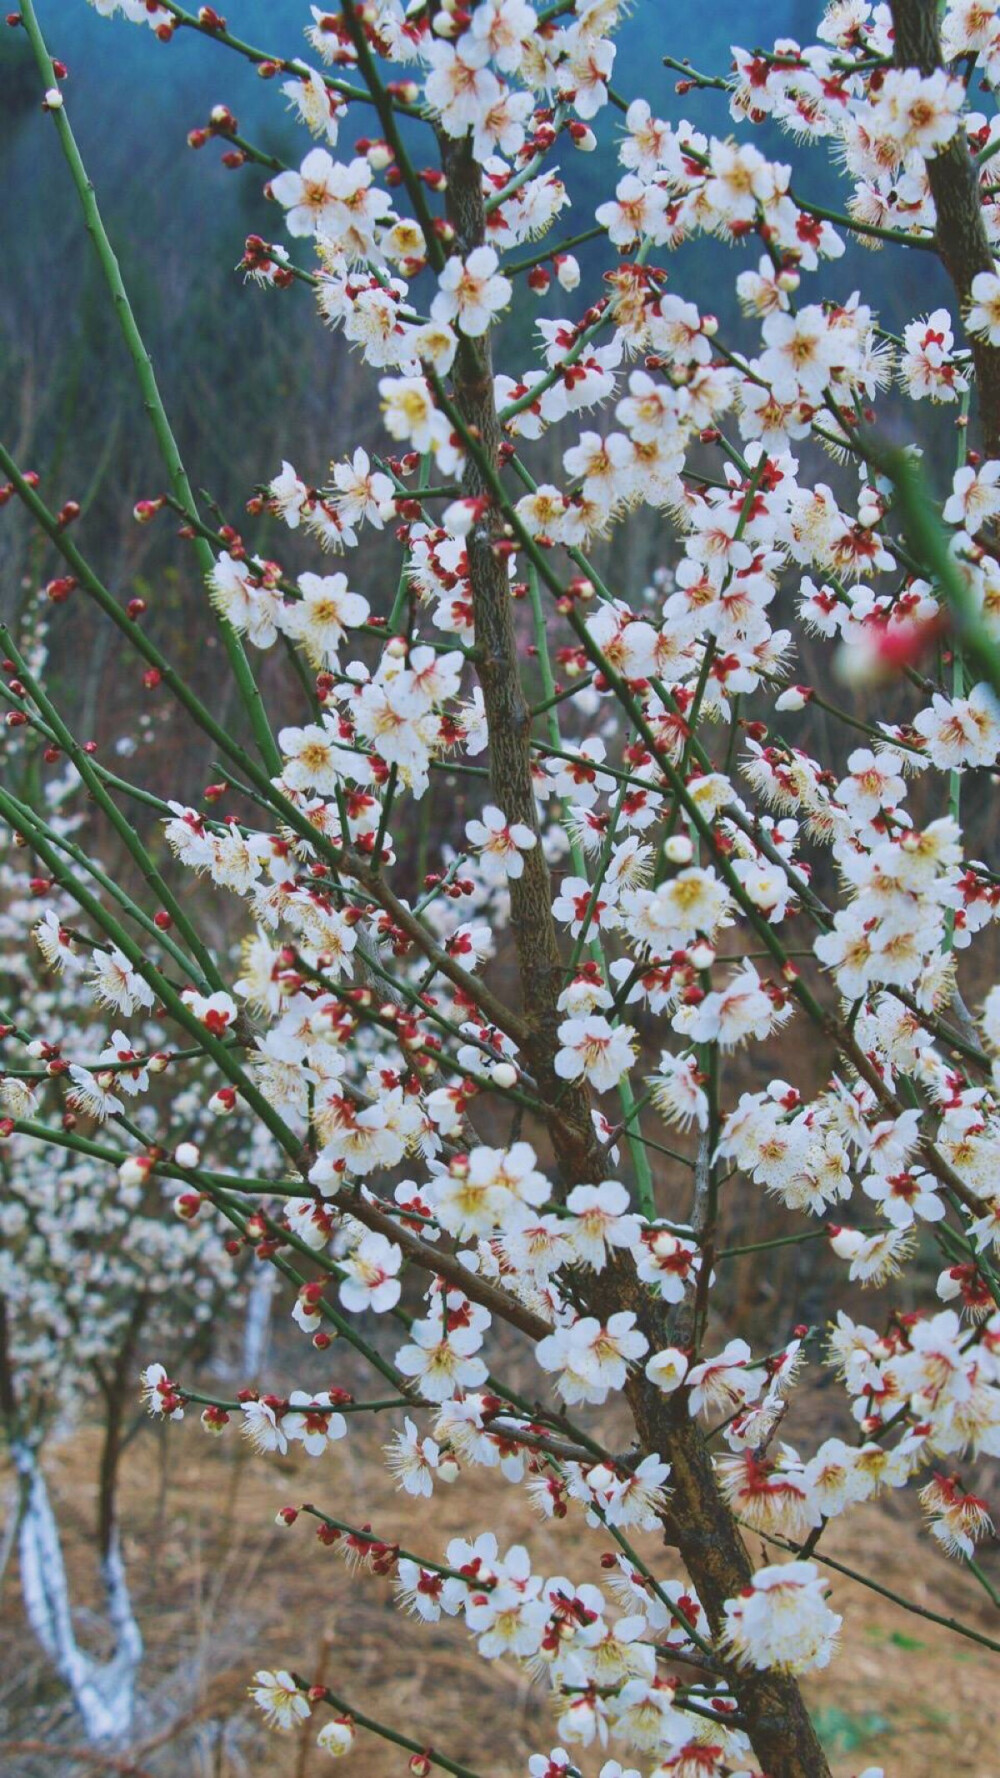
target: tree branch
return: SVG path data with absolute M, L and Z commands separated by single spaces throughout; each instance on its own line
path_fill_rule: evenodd
M 978 171 L 963 129 L 925 165 L 936 211 L 936 246 L 964 313 L 968 308 L 972 281 L 978 273 L 994 271 L 994 259 L 982 215 Z M 925 76 L 944 66 L 936 0 L 891 0 L 896 62 L 900 68 L 915 68 Z M 970 338 L 979 394 L 980 419 L 987 455 L 993 459 L 1000 454 L 1000 349 L 979 338 Z

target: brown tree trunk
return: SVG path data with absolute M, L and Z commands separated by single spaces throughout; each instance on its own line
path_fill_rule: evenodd
M 655 1452 L 671 1465 L 670 1502 L 664 1521 L 665 1540 L 678 1549 L 716 1635 L 724 1627 L 723 1603 L 746 1587 L 754 1569 L 735 1520 L 718 1487 L 704 1436 L 683 1405 L 664 1396 L 638 1371 L 629 1379 L 628 1397 L 643 1453 Z M 568 1087 L 555 1075 L 559 995 L 567 979 L 551 909 L 553 896 L 541 844 L 525 854 L 523 876 L 509 885 L 524 1015 L 531 1031 L 524 1048 L 542 1101 L 552 1107 L 549 1133 L 563 1190 L 607 1177 L 611 1162 L 595 1136 L 586 1087 Z M 506 563 L 494 547 L 500 536 L 500 516 L 493 510 L 476 525 L 467 540 L 479 671 L 488 726 L 491 794 L 508 819 L 538 830 L 530 766 L 531 717 L 522 682 Z M 794 1679 L 778 1672 L 750 1673 L 732 1669 L 729 1678 L 758 1761 L 767 1778 L 830 1778 L 828 1765 Z M 454 399 L 461 416 L 496 466 L 501 435 L 494 399 L 489 335 L 481 339 L 460 338 L 454 369 Z M 484 241 L 485 219 L 479 171 L 467 143 L 439 137 L 447 186 L 448 217 L 463 257 Z M 620 1309 L 632 1309 L 653 1351 L 669 1343 L 665 1312 L 638 1281 L 632 1263 L 619 1261 L 592 1283 L 587 1306 L 603 1318 Z M 470 461 L 464 489 L 472 497 L 485 492 L 478 468 Z
M 17 1408 L 17 1397 L 10 1353 L 8 1315 L 6 1299 L 0 1296 L 0 1413 L 7 1423 L 9 1434 L 12 1438 L 15 1432 Z
M 479 674 L 489 730 L 490 794 L 509 820 L 538 831 L 530 758 L 531 718 L 522 683 L 506 560 L 495 550 L 501 534 L 498 514 L 489 510 L 467 538 Z M 523 1009 L 530 1031 L 526 1044 L 527 1059 L 543 1102 L 554 1106 L 558 1097 L 561 1143 L 576 1183 L 600 1162 L 586 1090 L 560 1080 L 553 1070 L 560 1016 L 556 1003 L 567 978 L 551 912 L 552 888 L 541 843 L 524 854 L 523 876 L 510 883 L 511 923 L 516 945 Z M 490 335 L 474 339 L 460 335 L 454 370 L 454 398 L 465 422 L 496 465 L 501 435 L 494 398 Z M 447 211 L 463 257 L 484 240 L 485 221 L 479 171 L 468 142 L 441 136 L 441 156 L 447 179 Z M 470 461 L 466 474 L 466 493 L 477 497 L 485 492 L 476 464 Z
M 100 1561 L 105 1563 L 113 1549 L 117 1533 L 117 1486 L 119 1465 L 123 1447 L 123 1430 L 125 1410 L 132 1393 L 132 1373 L 138 1337 L 148 1309 L 148 1299 L 141 1294 L 135 1304 L 110 1374 L 100 1379 L 105 1405 L 105 1421 L 99 1468 L 97 1537 Z
M 964 130 L 960 130 L 945 149 L 925 163 L 936 212 L 936 239 L 939 255 L 953 284 L 962 313 L 968 312 L 971 283 L 978 273 L 994 271 L 994 257 L 983 222 L 978 175 Z M 902 68 L 914 68 L 926 76 L 943 66 L 936 0 L 891 0 L 895 62 Z M 987 456 L 994 458 L 1000 455 L 1000 350 L 981 339 L 970 337 L 978 391 L 980 420 Z

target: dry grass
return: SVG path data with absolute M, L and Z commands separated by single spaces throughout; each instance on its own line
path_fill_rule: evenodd
M 135 1753 L 115 1767 L 75 1758 L 78 1730 L 58 1684 L 26 1633 L 13 1574 L 9 1574 L 0 1630 L 0 1768 L 12 1778 L 82 1778 L 82 1773 L 119 1770 L 143 1778 L 316 1778 L 328 1767 L 311 1740 L 266 1735 L 245 1697 L 246 1680 L 257 1666 L 288 1665 L 313 1679 L 319 1671 L 349 1701 L 469 1765 L 484 1778 L 523 1778 L 528 1754 L 557 1741 L 546 1688 L 506 1662 L 487 1668 L 460 1626 L 448 1620 L 433 1628 L 399 1616 L 387 1580 L 350 1574 L 336 1552 L 318 1545 L 308 1518 L 285 1530 L 274 1524 L 277 1506 L 312 1498 L 338 1516 L 371 1522 L 378 1531 L 433 1556 L 454 1532 L 491 1527 L 504 1545 L 523 1537 L 541 1569 L 594 1580 L 598 1540 L 579 1537 L 579 1525 L 526 1521 L 522 1494 L 477 1472 L 419 1505 L 395 1492 L 378 1459 L 379 1429 L 368 1424 L 325 1458 L 262 1459 L 247 1451 L 234 1432 L 216 1441 L 191 1422 L 137 1437 L 126 1456 L 121 1497 L 127 1559 L 147 1648 Z M 846 1778 L 878 1760 L 891 1778 L 988 1778 L 994 1773 L 1000 1704 L 988 1653 L 835 1577 L 835 1603 L 845 1616 L 844 1645 L 833 1667 L 807 1687 L 838 1778 Z M 914 1529 L 911 1515 L 889 1505 L 862 1510 L 826 1538 L 829 1553 L 926 1605 L 979 1622 L 963 1575 L 943 1565 Z M 46 1467 L 64 1531 L 81 1638 L 94 1634 L 82 1604 L 96 1597 L 91 1547 L 95 1434 L 85 1429 L 53 1452 Z M 366 1735 L 357 1744 L 350 1768 L 362 1778 L 401 1778 L 406 1755 Z

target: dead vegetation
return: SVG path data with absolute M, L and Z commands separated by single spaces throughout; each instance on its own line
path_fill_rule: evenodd
M 278 1507 L 314 1499 L 326 1509 L 438 1557 L 448 1536 L 493 1528 L 503 1546 L 526 1540 L 543 1569 L 601 1583 L 572 1518 L 558 1525 L 531 1517 L 522 1493 L 482 1472 L 469 1472 L 424 1503 L 396 1493 L 379 1459 L 385 1429 L 368 1423 L 322 1460 L 257 1458 L 232 1428 L 222 1439 L 207 1437 L 192 1417 L 184 1425 L 143 1429 L 125 1454 L 120 1505 L 130 1579 L 146 1646 L 134 1748 L 107 1758 L 82 1747 L 73 1710 L 25 1627 L 14 1561 L 7 1571 L 0 1632 L 0 1768 L 12 1778 L 75 1778 L 104 1773 L 139 1778 L 320 1778 L 327 1759 L 313 1747 L 317 1722 L 301 1738 L 269 1734 L 245 1696 L 254 1668 L 278 1665 L 326 1682 L 350 1702 L 489 1778 L 523 1778 L 528 1755 L 558 1742 L 547 1686 L 510 1663 L 483 1664 L 462 1626 L 448 1619 L 433 1627 L 398 1614 L 389 1580 L 350 1572 L 336 1552 L 317 1543 L 309 1518 L 287 1529 L 274 1523 Z M 881 1764 L 890 1778 L 993 1778 L 1000 1709 L 988 1652 L 834 1575 L 834 1603 L 845 1619 L 841 1652 L 828 1673 L 810 1676 L 806 1692 L 838 1778 Z M 912 1501 L 890 1501 L 857 1510 L 823 1539 L 827 1553 L 923 1606 L 991 1631 L 962 1572 L 944 1564 L 915 1527 Z M 46 1469 L 62 1528 L 80 1638 L 88 1635 L 87 1600 L 97 1596 L 93 1546 L 96 1433 L 86 1427 L 48 1453 Z M 361 1736 L 351 1757 L 358 1778 L 403 1778 L 407 1755 L 369 1736 Z

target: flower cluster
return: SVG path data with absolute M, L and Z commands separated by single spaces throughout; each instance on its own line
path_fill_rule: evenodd
M 1000 1455 L 1000 991 L 985 978 L 1000 894 L 983 807 L 1000 768 L 1000 268 L 1000 211 L 990 169 L 1000 122 L 970 109 L 966 75 L 1000 78 L 997 7 L 949 3 L 934 56 L 908 48 L 901 6 L 832 0 L 811 43 L 734 51 L 731 71 L 620 99 L 613 78 L 621 0 L 582 0 L 545 12 L 522 0 L 427 7 L 382 0 L 311 13 L 309 63 L 258 56 L 216 16 L 107 0 L 99 10 L 211 35 L 276 74 L 308 137 L 298 168 L 265 160 L 282 244 L 248 241 L 243 269 L 274 296 L 302 280 L 369 380 L 372 430 L 327 468 L 267 459 L 247 510 L 314 567 L 293 573 L 230 528 L 213 534 L 177 493 L 253 741 L 244 747 L 186 690 L 187 715 L 226 755 L 222 782 L 163 801 L 91 761 L 16 651 L 6 664 L 14 725 L 68 758 L 158 904 L 94 872 L 105 902 L 69 873 L 58 820 L 0 789 L 2 818 L 34 856 L 40 953 L 111 1026 L 95 1058 L 62 1009 L 47 1008 L 41 1105 L 15 1068 L 0 1085 L 18 1155 L 95 1120 L 133 1205 L 171 1179 L 184 1236 L 224 1217 L 230 1250 L 279 1262 L 305 1368 L 339 1336 L 380 1375 L 379 1399 L 355 1398 L 328 1371 L 292 1391 L 200 1400 L 209 1431 L 237 1421 L 257 1451 L 340 1459 L 356 1413 L 396 1413 L 385 1462 L 411 1504 L 479 1467 L 602 1541 L 602 1586 L 542 1572 L 527 1545 L 456 1536 L 439 1560 L 309 1505 L 323 1544 L 394 1582 L 400 1602 L 424 1623 L 460 1618 L 485 1662 L 507 1656 L 549 1677 L 561 1741 L 641 1759 L 653 1778 L 826 1771 L 795 1678 L 832 1660 L 840 1624 L 813 1553 L 830 1519 L 914 1482 L 927 1536 L 996 1602 L 974 1552 L 993 1533 L 990 1507 L 955 1466 Z M 731 1323 L 730 1259 L 801 1241 L 834 1298 L 873 1288 L 872 1327 L 841 1306 L 822 1346 L 789 1273 L 774 1332 Z M 942 254 L 957 299 L 889 326 L 900 291 L 855 291 L 841 264 L 854 238 L 893 254 Z M 357 1724 L 329 1688 L 262 1669 L 252 1693 L 273 1726 L 293 1729 L 324 1704 L 323 1750 L 349 1752 Z M 764 125 L 832 152 L 845 188 L 839 209 L 809 199 L 810 159 L 793 169 L 750 139 Z M 614 186 L 567 241 L 549 236 L 576 189 L 572 161 L 606 134 Z M 825 1363 L 838 1403 L 803 1450 L 779 1437 L 810 1358 Z M 682 282 L 685 241 L 735 260 L 734 296 L 713 312 Z M 298 669 L 275 734 L 254 671 L 279 639 Z M 175 1419 L 200 1396 L 156 1361 L 143 1374 L 150 1411 Z M 193 1084 L 158 1099 L 160 1026 L 182 1036 Z M 384 132 L 336 159 L 360 84 Z M 142 630 L 93 576 L 89 590 L 162 678 Z M 716 135 L 682 115 L 690 88 L 722 89 Z M 128 827 L 116 796 L 154 806 L 167 852 Z M 620 540 L 627 525 L 664 560 L 641 586 Z M 66 1241 L 82 1202 L 73 1158 L 51 1240 Z M 641 1555 L 631 1536 L 665 1531 L 689 1567 Z M 253 1159 L 240 1168 L 215 1133 L 234 1112 Z M 919 432 L 934 484 L 884 438 Z M 531 1778 L 572 1778 L 576 1753 L 534 1757 Z M 539 300 L 533 355 L 514 314 L 522 289 Z M 532 1385 L 507 1381 L 514 1333 L 532 1353 Z M 792 1560 L 751 1568 L 741 1529 Z M 239 961 L 206 936 L 232 918 L 244 934 Z M 410 139 L 431 124 L 438 162 L 418 168 Z M 318 549 L 341 551 L 350 570 L 323 574 Z M 985 448 L 968 447 L 973 398 Z

